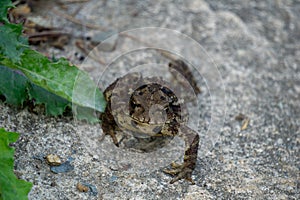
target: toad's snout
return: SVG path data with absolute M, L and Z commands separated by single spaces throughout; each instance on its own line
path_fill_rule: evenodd
M 154 124 L 161 124 L 165 123 L 165 122 L 167 119 L 167 114 L 165 109 L 166 108 L 159 104 L 155 104 L 150 107 L 148 115 L 149 115 L 150 121 Z

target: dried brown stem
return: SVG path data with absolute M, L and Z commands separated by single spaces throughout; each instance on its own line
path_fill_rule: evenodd
M 70 35 L 70 33 L 57 31 L 44 31 L 42 32 L 41 32 L 30 34 L 27 36 L 30 38 L 42 37 L 46 36 L 51 37 L 57 37 L 63 35 Z

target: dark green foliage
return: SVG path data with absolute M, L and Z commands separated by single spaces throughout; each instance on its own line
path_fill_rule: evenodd
M 32 183 L 17 179 L 14 173 L 13 168 L 14 149 L 10 147 L 9 146 L 10 143 L 16 142 L 19 136 L 19 134 L 14 132 L 8 132 L 1 128 L 0 131 L 0 199 L 3 200 L 14 200 L 18 199 L 19 200 L 28 199 L 27 195 L 31 189 L 32 185 Z
M 19 72 L 16 71 L 0 65 L 0 94 L 2 94 L 5 96 L 6 100 L 7 103 L 15 105 L 22 105 L 25 100 L 26 100 L 28 96 L 26 90 L 28 79 L 23 75 Z

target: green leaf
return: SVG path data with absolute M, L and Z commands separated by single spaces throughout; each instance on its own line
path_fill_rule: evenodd
M 68 101 L 30 82 L 22 72 L 11 69 L 0 65 L 0 77 L 6 77 L 0 79 L 0 94 L 4 95 L 6 99 L 6 103 L 8 103 L 17 106 L 22 106 L 23 102 L 27 100 L 34 100 L 35 104 L 44 104 L 46 108 L 46 114 L 55 116 L 63 114 L 64 111 L 67 106 L 71 107 L 71 103 Z
M 48 115 L 52 115 L 54 116 L 63 114 L 63 113 L 67 106 L 71 107 L 71 103 L 65 99 L 62 98 L 34 84 L 31 84 L 28 90 L 28 91 L 30 98 L 35 100 L 35 104 L 44 104 L 46 109 L 46 114 Z
M 0 26 L 0 54 L 4 55 L 6 57 L 15 62 L 19 62 L 20 61 L 20 57 L 22 53 L 27 46 L 27 40 L 21 35 L 22 31 L 22 27 L 21 25 L 13 24 L 6 24 L 2 26 Z
M 11 102 L 15 93 L 16 102 L 23 102 L 25 97 L 19 96 L 18 90 L 19 91 L 24 94 L 24 85 L 29 85 L 27 87 L 30 99 L 34 98 L 37 103 L 42 103 L 46 105 L 46 110 L 47 114 L 54 115 L 62 114 L 66 107 L 71 105 L 72 103 L 79 107 L 89 110 L 91 109 L 99 112 L 103 112 L 106 106 L 106 102 L 101 92 L 90 78 L 87 73 L 78 69 L 76 66 L 72 65 L 65 59 L 60 59 L 56 62 L 52 62 L 48 58 L 33 50 L 26 49 L 21 56 L 21 62 L 14 62 L 5 57 L 0 55 L 0 63 L 12 69 L 10 70 L 20 70 L 25 75 L 28 80 L 29 84 L 24 81 L 15 73 L 9 76 L 5 76 L 5 71 L 0 73 L 1 81 L 3 85 L 0 89 L 0 93 L 11 98 L 7 99 Z M 94 122 L 99 120 L 90 111 L 77 113 L 77 118 L 86 119 L 90 122 Z M 12 80 L 8 81 L 8 78 L 17 78 L 17 80 Z M 16 89 L 11 89 L 17 86 Z
M 12 7 L 14 7 L 11 1 L 12 0 L 1 0 L 0 3 L 0 21 L 5 22 L 9 23 L 8 22 L 7 15 L 7 10 Z
M 2 94 L 5 96 L 6 100 L 7 103 L 15 105 L 22 105 L 25 100 L 27 100 L 28 96 L 26 90 L 28 83 L 28 79 L 23 75 L 21 73 L 14 70 L 8 68 L 4 66 L 0 65 L 0 94 Z
M 79 106 L 94 109 L 100 112 L 104 111 L 106 104 L 103 94 L 100 91 L 95 84 L 85 72 L 80 70 L 75 66 L 70 64 L 66 59 L 60 59 L 56 62 L 52 62 L 47 58 L 41 54 L 35 51 L 27 49 L 24 52 L 21 58 L 21 65 L 16 64 L 14 67 L 17 69 L 22 71 L 31 82 L 45 89 L 50 92 L 67 100 Z M 75 91 L 74 95 L 73 97 L 73 91 Z
M 28 199 L 27 195 L 31 189 L 32 185 L 32 183 L 17 179 L 13 171 L 13 165 L 14 149 L 10 147 L 9 146 L 10 143 L 16 142 L 19 136 L 19 134 L 14 132 L 8 132 L 1 128 L 0 131 L 0 187 L 0 199 L 7 200 L 13 200 L 17 199 L 19 200 Z
M 2 26 L 0 22 L 0 53 L 6 57 L 15 62 L 19 62 L 20 60 L 20 56 L 25 48 L 28 48 L 28 44 L 27 39 L 22 36 L 22 25 L 14 24 L 13 24 L 8 21 L 7 14 L 9 8 L 14 7 L 10 0 L 1 0 L 0 3 L 0 21 L 4 23 Z

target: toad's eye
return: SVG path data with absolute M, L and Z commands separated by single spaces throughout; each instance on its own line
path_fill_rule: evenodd
M 163 87 L 162 86 L 161 91 L 167 95 L 173 95 L 173 92 L 169 89 L 165 87 Z
M 142 106 L 141 104 L 135 104 L 132 102 L 131 101 L 130 111 L 130 115 L 137 115 L 142 114 L 145 110 Z

